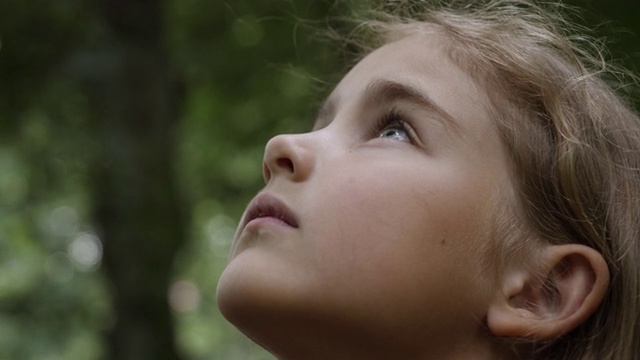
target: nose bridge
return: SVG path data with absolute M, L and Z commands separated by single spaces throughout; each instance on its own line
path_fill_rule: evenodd
M 278 135 L 270 139 L 266 145 L 263 163 L 263 177 L 266 184 L 272 177 L 282 175 L 295 182 L 304 181 L 311 173 L 315 165 L 315 155 L 311 133 L 305 133 L 303 134 L 290 134 Z

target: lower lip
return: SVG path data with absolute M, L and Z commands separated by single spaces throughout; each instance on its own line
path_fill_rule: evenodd
M 271 217 L 258 217 L 260 218 L 255 218 L 250 221 L 245 225 L 245 229 L 248 230 L 255 229 L 263 227 L 272 227 L 270 226 L 285 227 L 292 228 L 292 226 L 287 223 L 279 218 Z

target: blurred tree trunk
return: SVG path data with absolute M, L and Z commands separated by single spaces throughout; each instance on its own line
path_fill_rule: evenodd
M 167 299 L 167 293 L 174 257 L 184 240 L 183 223 L 173 164 L 177 140 L 176 127 L 182 103 L 181 85 L 171 67 L 163 41 L 163 0 L 96 0 L 98 18 L 103 22 L 106 32 L 101 43 L 91 50 L 93 68 L 87 82 L 88 97 L 96 139 L 100 154 L 93 165 L 92 191 L 96 221 L 104 244 L 104 262 L 106 274 L 112 286 L 115 318 L 108 335 L 108 357 L 117 360 L 179 359 L 175 348 L 173 322 Z

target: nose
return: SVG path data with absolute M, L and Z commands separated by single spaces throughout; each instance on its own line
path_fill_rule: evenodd
M 290 134 L 286 135 L 279 135 L 270 139 L 266 145 L 263 163 L 263 177 L 266 184 L 272 177 L 279 176 L 283 176 L 294 182 L 301 182 L 308 178 L 312 171 L 315 165 L 315 155 L 310 146 L 308 134 Z

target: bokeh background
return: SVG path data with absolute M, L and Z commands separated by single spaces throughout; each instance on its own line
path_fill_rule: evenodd
M 76 360 L 95 359 L 273 359 L 225 322 L 216 309 L 215 290 L 237 222 L 247 202 L 262 186 L 260 167 L 264 145 L 273 134 L 308 130 L 320 101 L 343 73 L 348 50 L 326 40 L 323 30 L 347 31 L 347 26 L 336 17 L 348 13 L 346 1 L 311 0 L 0 0 L 0 359 Z M 588 24 L 610 40 L 612 57 L 632 70 L 640 66 L 640 2 L 632 0 L 584 1 L 570 1 L 586 10 L 579 21 Z M 371 1 L 361 0 L 349 9 L 365 9 Z

